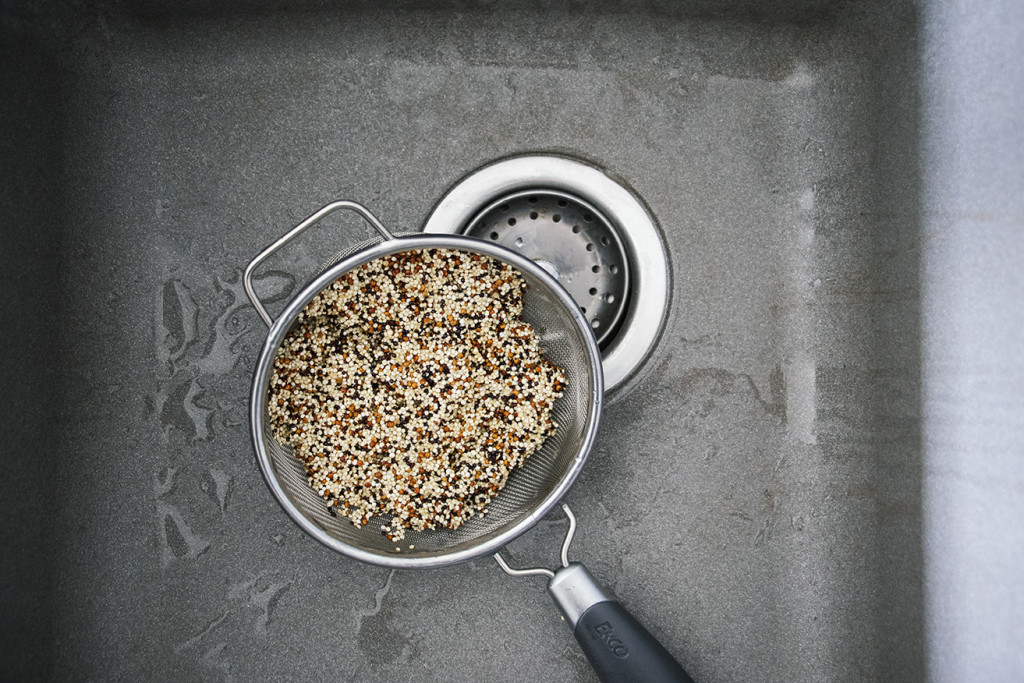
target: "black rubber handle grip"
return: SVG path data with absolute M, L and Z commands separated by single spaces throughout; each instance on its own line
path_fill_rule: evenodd
M 692 679 L 666 649 L 617 601 L 612 600 L 596 603 L 585 611 L 575 626 L 574 635 L 602 683 L 694 683 Z

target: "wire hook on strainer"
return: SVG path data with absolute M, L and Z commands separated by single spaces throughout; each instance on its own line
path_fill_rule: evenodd
M 508 574 L 512 576 L 543 575 L 551 579 L 555 578 L 555 572 L 549 569 L 540 567 L 517 569 L 510 566 L 499 551 L 492 555 L 502 569 Z M 574 537 L 577 524 L 575 516 L 567 504 L 561 502 L 560 507 L 566 515 L 569 521 L 569 526 L 562 544 L 560 557 L 563 569 L 569 567 L 568 551 Z

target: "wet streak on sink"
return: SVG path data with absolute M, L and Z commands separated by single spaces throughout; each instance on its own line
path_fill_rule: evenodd
M 10 199 L 32 225 L 53 224 L 60 252 L 37 257 L 46 267 L 16 286 L 50 283 L 62 329 L 54 351 L 63 378 L 40 381 L 60 396 L 59 446 L 51 456 L 59 495 L 46 530 L 62 560 L 36 594 L 54 596 L 41 623 L 40 653 L 23 671 L 77 671 L 86 677 L 152 677 L 173 670 L 186 677 L 347 677 L 352 680 L 504 680 L 593 680 L 539 585 L 509 579 L 487 560 L 438 571 L 395 573 L 346 561 L 303 537 L 274 504 L 253 464 L 244 417 L 249 374 L 265 330 L 240 294 L 238 272 L 257 249 L 328 199 L 362 200 L 397 229 L 417 229 L 446 190 L 467 173 L 500 156 L 534 152 L 570 155 L 603 167 L 643 197 L 665 236 L 672 268 L 670 320 L 650 360 L 609 402 L 596 450 L 568 499 L 581 521 L 574 551 L 644 619 L 699 680 L 879 678 L 892 671 L 921 674 L 918 386 L 916 15 L 909 4 L 870 2 L 831 12 L 807 2 L 769 10 L 756 3 L 649 4 L 624 12 L 612 7 L 445 4 L 387 10 L 355 5 L 339 10 L 149 3 L 91 7 L 81 15 L 3 10 L 2 29 L 28 47 L 56 31 L 49 58 L 60 77 L 55 136 L 40 119 L 3 162 L 4 179 L 14 178 L 37 150 L 62 160 L 39 171 L 54 192 L 59 220 L 31 213 L 31 199 Z M 300 242 L 272 264 L 261 288 L 281 301 L 330 254 L 368 232 L 353 223 L 339 223 Z M 554 528 L 514 544 L 515 558 L 552 558 Z M 54 78 L 16 72 L 31 96 Z

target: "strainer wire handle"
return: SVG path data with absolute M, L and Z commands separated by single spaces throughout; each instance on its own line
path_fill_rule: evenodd
M 513 576 L 542 575 L 552 579 L 556 573 L 549 569 L 540 567 L 532 568 L 512 568 L 503 557 L 500 552 L 495 552 L 493 557 L 506 574 Z M 568 567 L 570 563 L 568 559 L 568 552 L 575 534 L 577 524 L 575 516 L 567 504 L 561 502 L 560 506 L 570 523 L 562 544 L 560 556 L 562 567 Z
M 386 240 L 395 239 L 394 235 L 364 206 L 356 202 L 345 200 L 339 200 L 331 203 L 323 207 L 304 220 L 266 248 L 249 263 L 244 272 L 243 279 L 244 288 L 256 311 L 268 326 L 272 326 L 274 321 L 265 308 L 256 293 L 252 284 L 252 279 L 255 269 L 272 254 L 290 242 L 307 229 L 331 214 L 342 209 L 353 211 L 358 214 L 371 225 L 377 233 Z

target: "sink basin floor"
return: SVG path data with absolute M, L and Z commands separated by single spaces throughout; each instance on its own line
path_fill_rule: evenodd
M 418 229 L 445 191 L 470 171 L 503 155 L 561 153 L 598 165 L 635 190 L 658 221 L 671 257 L 671 303 L 667 326 L 646 365 L 608 400 L 597 446 L 567 500 L 581 521 L 574 550 L 699 680 L 911 680 L 923 676 L 920 487 L 916 15 L 909 3 L 861 3 L 839 11 L 805 3 L 773 9 L 742 3 L 556 5 L 443 3 L 336 8 L 142 3 L 34 13 L 17 3 L 0 13 L 6 43 L 0 73 L 21 104 L 0 109 L 10 140 L 2 167 L 4 209 L 25 235 L 5 258 L 5 332 L 23 340 L 3 363 L 5 385 L 25 386 L 26 396 L 9 407 L 22 417 L 3 445 L 27 456 L 8 476 L 11 505 L 35 521 L 9 534 L 18 558 L 4 560 L 25 585 L 23 627 L 4 624 L 4 637 L 21 644 L 9 671 L 60 678 L 255 678 L 371 680 L 595 680 L 538 582 L 509 580 L 489 559 L 441 570 L 396 573 L 346 560 L 305 537 L 275 505 L 254 465 L 246 422 L 247 385 L 266 330 L 243 295 L 239 271 L 262 247 L 330 199 L 361 201 L 396 230 Z M 328 255 L 369 234 L 359 223 L 340 220 L 285 249 L 257 284 L 278 306 Z M 551 561 L 562 529 L 554 519 L 509 548 L 517 564 Z

